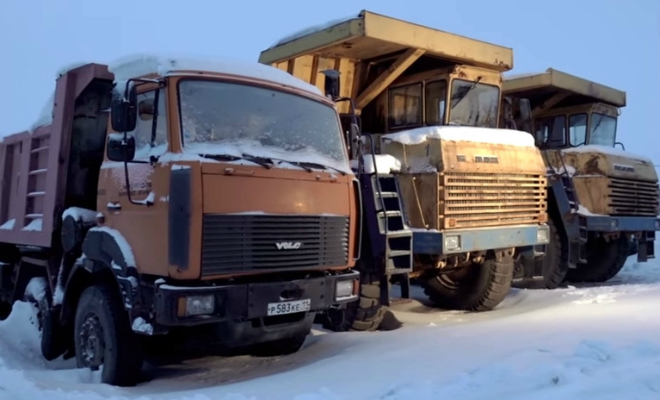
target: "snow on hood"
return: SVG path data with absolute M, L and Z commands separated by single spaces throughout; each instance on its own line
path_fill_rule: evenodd
M 427 126 L 403 131 L 391 134 L 386 134 L 382 136 L 382 140 L 389 140 L 406 145 L 411 145 L 424 143 L 428 138 L 456 141 L 464 141 L 526 147 L 535 147 L 535 142 L 533 136 L 526 132 L 516 130 L 461 126 Z

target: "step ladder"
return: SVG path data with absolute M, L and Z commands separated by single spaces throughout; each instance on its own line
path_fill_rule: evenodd
M 376 216 L 378 223 L 378 238 L 373 238 L 384 242 L 382 258 L 384 262 L 384 276 L 382 277 L 381 288 L 387 287 L 392 278 L 401 285 L 401 298 L 410 300 L 410 283 L 409 274 L 413 268 L 413 237 L 412 232 L 406 224 L 399 195 L 399 190 L 396 177 L 390 174 L 372 174 L 371 179 Z M 385 304 L 390 305 L 393 300 L 387 290 L 387 299 L 383 299 Z

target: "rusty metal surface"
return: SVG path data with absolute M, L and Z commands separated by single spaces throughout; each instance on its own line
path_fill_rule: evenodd
M 513 51 L 509 48 L 423 26 L 364 10 L 356 17 L 334 25 L 325 29 L 314 31 L 290 41 L 275 46 L 261 52 L 259 62 L 266 64 L 275 64 L 302 56 L 315 54 L 354 60 L 364 60 L 376 58 L 410 49 L 421 49 L 430 55 L 460 63 L 484 67 L 500 71 L 506 71 L 513 68 Z
M 49 125 L 41 126 L 32 132 L 26 131 L 7 136 L 0 144 L 0 175 L 2 179 L 0 190 L 0 225 L 15 221 L 12 229 L 0 229 L 0 242 L 50 247 L 51 236 L 56 223 L 57 210 L 63 206 L 68 162 L 68 155 L 75 100 L 94 79 L 113 79 L 106 67 L 98 64 L 88 64 L 69 71 L 57 79 L 54 101 L 53 120 Z M 42 219 L 41 229 L 31 230 L 24 229 L 32 220 Z M 13 162 L 9 162 L 10 156 Z

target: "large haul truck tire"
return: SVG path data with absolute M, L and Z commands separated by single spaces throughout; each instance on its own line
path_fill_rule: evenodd
M 88 368 L 95 370 L 102 366 L 102 383 L 118 386 L 134 386 L 138 381 L 143 361 L 138 340 L 131 328 L 118 292 L 103 284 L 86 287 L 79 298 L 75 316 L 74 331 L 75 351 L 78 368 Z
M 570 269 L 567 274 L 566 280 L 575 283 L 602 283 L 609 280 L 618 274 L 623 267 L 628 257 L 631 245 L 626 237 L 622 236 L 615 240 L 607 242 L 602 238 L 597 238 L 590 240 L 587 244 L 587 263 L 578 265 L 576 269 Z
M 551 218 L 547 223 L 549 227 L 549 237 L 550 241 L 546 247 L 546 252 L 544 256 L 536 260 L 540 264 L 543 277 L 543 287 L 547 289 L 556 289 L 563 283 L 569 270 L 569 264 L 568 251 L 558 232 L 555 224 Z
M 362 283 L 360 291 L 360 296 L 358 300 L 348 304 L 345 309 L 335 310 L 329 310 L 323 318 L 323 327 L 332 331 L 338 332 L 347 331 L 377 331 L 385 315 L 385 309 L 380 301 L 380 283 L 377 281 L 369 283 Z
M 488 259 L 482 264 L 474 264 L 452 273 L 436 275 L 420 280 L 425 293 L 436 306 L 443 309 L 474 311 L 486 311 L 491 310 L 501 303 L 510 291 L 514 270 L 514 259 L 504 259 L 499 262 L 494 259 Z

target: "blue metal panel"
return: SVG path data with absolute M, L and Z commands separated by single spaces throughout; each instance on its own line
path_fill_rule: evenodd
M 438 231 L 429 231 L 417 230 L 413 231 L 413 252 L 417 254 L 458 254 L 471 251 L 487 250 L 505 248 L 534 246 L 548 243 L 546 242 L 538 242 L 537 233 L 540 229 L 548 230 L 547 224 L 542 225 L 482 228 L 466 230 Z M 444 249 L 445 238 L 449 236 L 456 236 L 460 236 L 460 248 L 453 250 Z
M 586 228 L 588 231 L 605 232 L 627 232 L 654 231 L 660 231 L 660 219 L 655 217 L 627 217 L 605 216 L 585 216 L 586 222 Z

